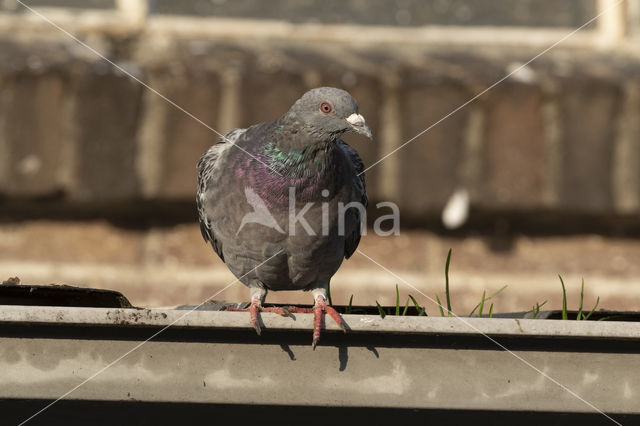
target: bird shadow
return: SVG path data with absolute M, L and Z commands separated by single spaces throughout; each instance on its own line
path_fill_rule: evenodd
M 341 345 L 343 346 L 338 346 L 339 371 L 345 371 L 348 361 L 348 349 L 346 345 Z
M 365 348 L 372 352 L 377 359 L 381 358 L 380 357 L 379 353 L 375 347 L 373 346 L 366 346 Z
M 281 349 L 288 355 L 291 361 L 295 361 L 296 359 L 295 355 L 288 344 L 280 344 Z
M 344 344 L 339 344 L 334 346 L 338 349 L 338 370 L 341 372 L 346 370 L 349 360 L 349 354 L 348 345 Z M 279 345 L 283 352 L 286 353 L 290 360 L 291 361 L 296 361 L 297 359 L 290 345 L 285 343 L 280 343 Z M 379 359 L 380 355 L 376 348 L 372 344 L 364 347 L 371 352 L 375 357 Z M 351 327 L 344 321 L 345 332 L 351 331 Z M 296 320 L 295 314 L 291 312 L 287 315 L 294 321 Z M 264 326 L 261 319 L 259 319 L 261 326 Z M 323 320 L 323 327 L 324 325 L 324 318 Z
M 339 371 L 344 371 L 346 370 L 349 358 L 348 347 L 347 345 L 337 345 L 338 351 Z M 379 353 L 375 347 L 371 346 L 365 346 L 366 349 L 372 352 L 375 357 L 379 359 L 380 357 Z

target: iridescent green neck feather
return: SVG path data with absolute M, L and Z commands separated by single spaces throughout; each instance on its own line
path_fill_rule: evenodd
M 320 143 L 306 146 L 301 149 L 291 147 L 287 150 L 280 148 L 274 141 L 268 141 L 265 146 L 264 153 L 269 165 L 283 175 L 296 178 L 309 177 L 315 174 L 323 174 L 328 168 L 330 164 L 330 153 L 333 143 Z

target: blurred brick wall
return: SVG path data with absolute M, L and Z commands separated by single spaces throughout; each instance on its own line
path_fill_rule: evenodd
M 542 211 L 597 214 L 636 214 L 640 209 L 640 58 L 614 52 L 556 48 L 367 172 L 372 199 L 397 201 L 407 218 L 439 213 L 456 187 L 469 189 L 474 207 L 485 211 Z M 194 196 L 196 160 L 219 136 L 70 40 L 4 35 L 0 38 L 0 191 L 5 201 L 43 198 L 81 204 L 143 201 L 192 201 Z M 279 117 L 307 88 L 323 85 L 342 86 L 356 97 L 377 138 L 371 143 L 351 134 L 345 138 L 359 150 L 367 166 L 446 115 L 539 51 L 506 47 L 458 48 L 419 45 L 363 47 L 278 41 L 244 42 L 141 33 L 132 38 L 92 34 L 101 50 L 165 96 L 220 132 Z

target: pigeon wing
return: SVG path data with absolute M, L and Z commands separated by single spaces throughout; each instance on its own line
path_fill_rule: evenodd
M 208 217 L 206 209 L 206 199 L 209 186 L 215 184 L 211 181 L 214 173 L 220 165 L 218 161 L 224 151 L 233 145 L 246 131 L 246 129 L 234 129 L 223 137 L 204 154 L 197 163 L 198 173 L 198 185 L 196 197 L 201 232 L 205 241 L 210 244 L 219 257 L 224 261 L 222 247 L 222 243 L 219 238 L 216 238 L 215 231 L 212 225 L 211 218 Z
M 366 192 L 364 169 L 364 165 L 358 153 L 346 143 L 342 140 L 338 140 L 337 145 L 345 154 L 352 164 L 356 174 L 353 178 L 353 184 L 358 192 L 361 194 L 360 203 L 366 208 L 368 204 L 368 200 Z M 362 226 L 367 225 L 363 223 L 359 210 L 350 207 L 345 214 L 345 223 L 354 225 L 349 228 L 353 230 L 349 234 L 345 235 L 345 258 L 349 258 L 354 253 L 358 246 L 361 238 Z

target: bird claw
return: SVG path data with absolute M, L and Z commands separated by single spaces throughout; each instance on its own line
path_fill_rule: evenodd
M 259 300 L 253 300 L 248 308 L 244 309 L 226 309 L 230 311 L 250 312 L 251 323 L 257 334 L 261 336 L 261 329 L 259 319 L 259 312 L 269 312 L 278 314 L 285 317 L 292 316 L 292 313 L 312 313 L 314 316 L 314 328 L 312 346 L 314 351 L 320 338 L 323 320 L 323 314 L 328 314 L 346 334 L 346 329 L 344 321 L 336 310 L 327 304 L 325 298 L 321 295 L 319 295 L 313 308 L 305 308 L 292 306 L 286 307 L 263 307 Z
M 323 314 L 327 313 L 346 334 L 346 330 L 344 321 L 335 309 L 327 304 L 325 298 L 320 294 L 316 299 L 316 303 L 313 308 L 314 318 L 314 328 L 312 345 L 312 349 L 315 350 L 317 344 L 320 338 L 321 330 L 322 328 Z
M 292 311 L 290 309 L 282 307 L 263 307 L 260 301 L 255 298 L 251 303 L 249 307 L 244 309 L 237 309 L 227 308 L 226 311 L 243 312 L 250 312 L 250 321 L 257 334 L 261 336 L 261 330 L 259 316 L 259 312 L 269 312 L 278 314 L 282 316 L 287 317 L 291 316 Z
M 330 316 L 337 324 L 342 330 L 346 335 L 346 331 L 347 332 L 344 320 L 342 318 L 338 312 L 332 307 L 328 305 L 327 304 L 324 308 L 324 312 Z
M 251 321 L 253 326 L 258 336 L 261 336 L 261 328 L 259 324 L 259 321 L 254 322 L 253 319 Z
M 292 315 L 289 309 L 280 307 L 264 307 L 259 303 L 252 303 L 249 309 L 251 316 L 251 322 L 258 335 L 261 335 L 261 328 L 259 323 L 259 319 L 258 312 L 268 312 L 275 313 L 284 317 L 288 317 Z
M 249 308 L 251 324 L 252 324 L 256 332 L 260 337 L 261 333 L 261 328 L 259 323 L 259 319 L 258 312 L 263 308 L 258 300 L 253 300 Z

